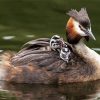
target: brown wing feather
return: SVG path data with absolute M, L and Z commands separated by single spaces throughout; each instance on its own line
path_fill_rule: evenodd
M 61 64 L 61 67 L 63 63 L 67 63 L 65 62 L 64 61 L 60 59 L 59 53 L 56 51 L 51 50 L 50 45 L 49 47 L 49 43 L 50 39 L 46 38 L 41 38 L 39 39 L 33 40 L 26 43 L 20 51 L 13 57 L 11 61 L 14 66 L 21 66 L 26 65 L 30 63 L 32 64 L 36 64 L 36 66 L 43 67 L 48 67 L 49 69 L 49 65 L 51 67 L 57 66 L 57 62 L 61 61 L 61 63 L 59 63 L 59 67 Z M 30 45 L 27 45 L 28 44 Z

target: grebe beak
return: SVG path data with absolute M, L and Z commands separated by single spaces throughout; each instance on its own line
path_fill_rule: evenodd
M 91 30 L 86 30 L 86 32 L 85 32 L 87 35 L 88 36 L 92 39 L 95 40 L 96 40 L 96 39 L 93 34 Z

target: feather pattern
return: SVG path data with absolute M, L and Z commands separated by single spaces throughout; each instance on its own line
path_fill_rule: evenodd
M 44 38 L 40 39 L 42 38 L 34 40 L 33 40 L 26 43 L 23 47 L 16 55 L 16 57 L 15 55 L 12 59 L 12 64 L 16 66 L 24 65 L 29 63 L 33 63 L 35 62 L 36 64 L 36 61 L 39 66 L 43 66 L 43 65 L 45 66 L 54 62 L 60 59 L 58 52 L 51 50 L 50 46 L 49 48 L 49 43 L 50 39 Z M 49 64 L 48 62 L 49 59 Z
M 82 26 L 86 27 L 90 27 L 90 20 L 88 14 L 86 10 L 86 8 L 80 8 L 82 9 L 78 12 L 77 10 L 73 9 L 67 13 L 68 15 L 78 21 Z
M 26 43 L 22 49 L 22 50 L 19 51 L 11 60 L 12 65 L 16 66 L 14 67 L 19 66 L 29 66 L 27 65 L 32 64 L 32 66 L 37 66 L 39 68 L 44 68 L 49 71 L 57 72 L 61 72 L 72 69 L 75 69 L 78 64 L 77 62 L 80 62 L 80 65 L 85 66 L 86 66 L 86 64 L 83 60 L 79 60 L 83 58 L 81 58 L 72 51 L 71 54 L 71 58 L 72 58 L 68 63 L 60 58 L 59 53 L 59 52 L 52 50 L 49 45 L 50 45 L 49 42 L 50 44 L 50 39 L 45 38 L 47 39 L 42 38 L 44 39 L 40 39 L 29 41 L 31 42 Z M 25 46 L 26 45 L 28 46 Z

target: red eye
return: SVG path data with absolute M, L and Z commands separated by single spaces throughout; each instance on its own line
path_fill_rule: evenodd
M 79 25 L 79 27 L 83 32 L 83 29 L 81 25 Z
M 80 25 L 79 24 L 79 28 L 83 31 L 86 31 L 86 29 Z

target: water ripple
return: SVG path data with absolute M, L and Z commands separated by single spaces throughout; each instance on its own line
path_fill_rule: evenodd
M 91 48 L 96 51 L 100 51 L 100 48 Z
M 6 40 L 10 40 L 16 37 L 14 36 L 3 36 L 2 39 Z
M 26 37 L 31 38 L 36 37 L 33 35 L 26 35 Z

